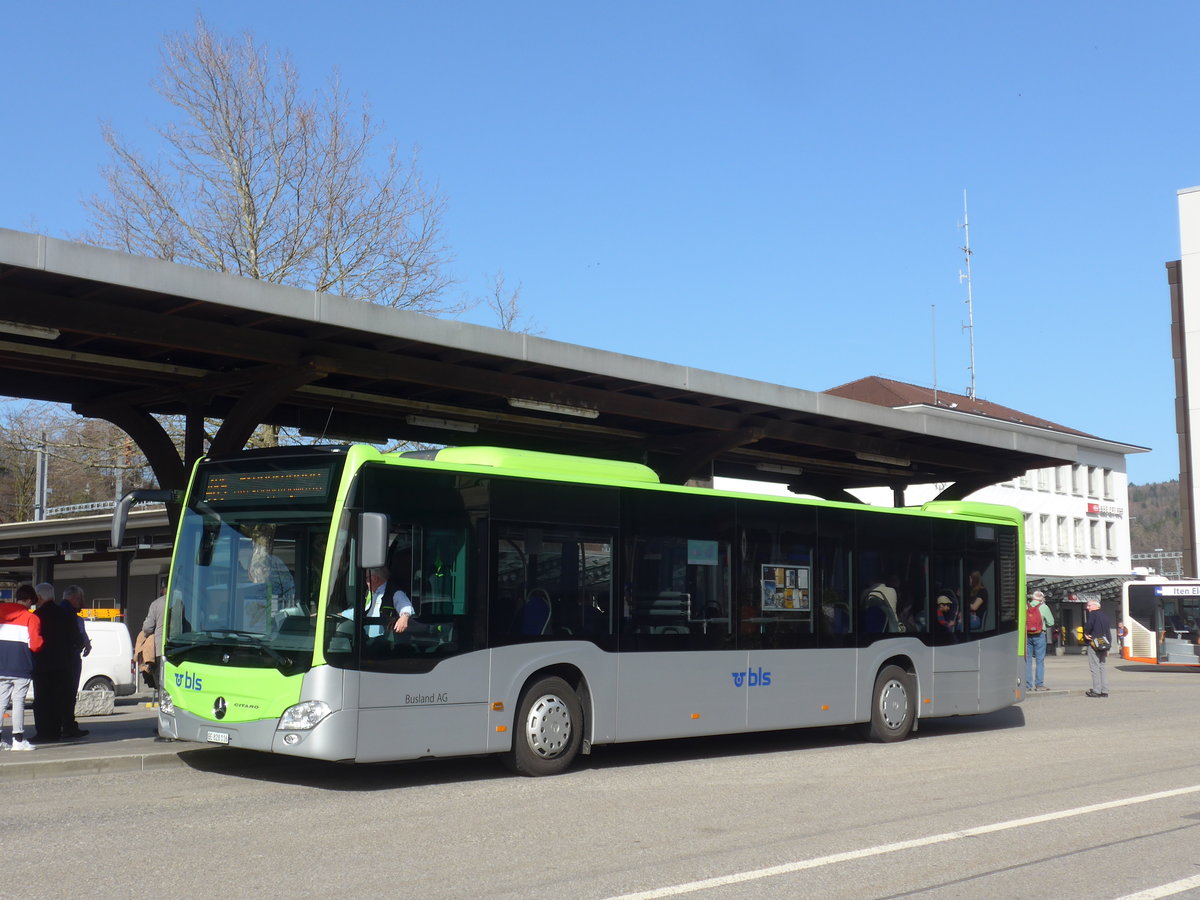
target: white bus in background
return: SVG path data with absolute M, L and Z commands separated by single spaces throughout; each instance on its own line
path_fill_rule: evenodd
M 1129 581 L 1123 585 L 1121 618 L 1128 630 L 1121 652 L 1122 658 L 1130 661 L 1163 666 L 1200 666 L 1200 580 L 1182 581 L 1152 580 Z

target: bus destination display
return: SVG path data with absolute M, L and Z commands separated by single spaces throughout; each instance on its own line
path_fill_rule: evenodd
M 210 470 L 204 473 L 204 481 L 200 496 L 201 502 L 211 505 L 237 503 L 265 504 L 269 505 L 303 501 L 323 502 L 327 500 L 331 481 L 329 467 L 307 469 L 250 471 Z

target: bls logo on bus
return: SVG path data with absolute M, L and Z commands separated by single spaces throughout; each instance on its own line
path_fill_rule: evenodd
M 750 687 L 761 686 L 769 686 L 771 683 L 771 673 L 759 667 L 757 670 L 751 670 L 744 672 L 737 672 L 731 673 L 735 687 L 739 688 L 745 685 Z
M 199 691 L 202 689 L 202 678 L 192 673 L 181 673 L 177 672 L 174 675 L 176 685 L 185 689 Z

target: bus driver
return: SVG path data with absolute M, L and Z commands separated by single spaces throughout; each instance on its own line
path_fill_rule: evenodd
M 369 569 L 367 573 L 367 585 L 372 594 L 366 618 L 381 618 L 385 611 L 394 612 L 396 617 L 390 624 L 395 633 L 402 633 L 408 629 L 411 618 L 415 615 L 415 610 L 408 596 L 400 589 L 393 591 L 388 604 L 384 604 L 384 595 L 389 576 L 388 568 L 382 566 Z
M 402 633 L 409 629 L 415 610 L 409 598 L 404 591 L 398 589 L 393 592 L 389 600 L 385 603 L 385 593 L 389 575 L 387 567 L 381 566 L 368 569 L 366 573 L 367 587 L 370 592 L 365 601 L 365 619 L 376 620 L 397 616 L 390 622 L 390 626 L 396 633 Z M 382 625 L 367 624 L 367 637 L 380 637 L 385 632 Z M 356 608 L 352 606 L 339 613 L 343 619 L 355 620 Z

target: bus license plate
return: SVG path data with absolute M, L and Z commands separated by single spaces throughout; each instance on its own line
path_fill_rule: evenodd
M 211 743 L 225 744 L 229 744 L 230 740 L 230 736 L 228 733 L 212 731 L 207 731 L 207 741 Z

